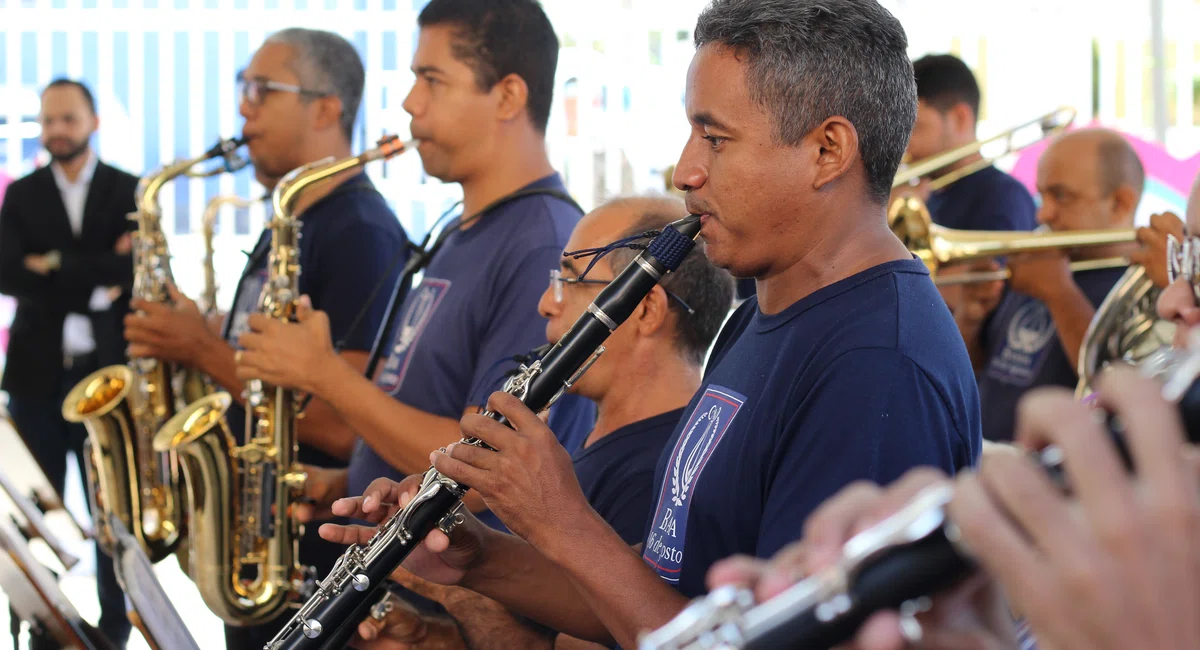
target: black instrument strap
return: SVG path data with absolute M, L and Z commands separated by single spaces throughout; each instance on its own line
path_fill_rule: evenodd
M 409 242 L 396 253 L 382 277 L 369 294 L 363 306 L 352 321 L 343 337 L 335 345 L 335 352 L 340 352 L 349 338 L 362 324 L 379 292 L 385 286 L 392 271 L 406 253 L 410 254 L 408 260 L 393 286 L 385 317 L 377 330 L 364 372 L 365 378 L 372 379 L 381 359 L 387 336 L 394 325 L 404 299 L 404 291 L 414 275 L 429 265 L 435 255 L 450 236 L 464 227 L 478 220 L 491 211 L 515 200 L 531 196 L 544 195 L 566 202 L 583 215 L 584 211 L 568 193 L 552 188 L 527 188 L 509 194 L 494 201 L 475 214 L 450 222 L 432 243 L 428 243 L 433 232 L 428 233 L 421 245 L 416 246 Z M 307 395 L 300 404 L 300 411 L 309 403 L 312 395 Z

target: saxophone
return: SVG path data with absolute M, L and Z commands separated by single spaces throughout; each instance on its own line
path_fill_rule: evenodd
M 225 415 L 233 400 L 228 392 L 216 392 L 186 406 L 164 425 L 153 440 L 156 451 L 178 453 L 187 495 L 188 537 L 191 565 L 189 572 L 206 604 L 220 619 L 233 626 L 249 626 L 273 619 L 298 596 L 303 598 L 314 580 L 314 569 L 299 564 L 297 545 L 303 529 L 291 516 L 292 506 L 302 494 L 306 477 L 297 460 L 296 419 L 300 416 L 299 399 L 294 391 L 253 380 L 246 383 L 246 444 L 237 446 Z M 308 188 L 339 173 L 397 155 L 411 147 L 392 136 L 376 148 L 343 160 L 324 159 L 293 170 L 279 182 L 272 194 L 273 215 L 267 225 L 271 232 L 267 279 L 259 299 L 258 312 L 285 321 L 293 317 L 298 296 L 300 220 L 293 214 L 298 198 Z
M 69 393 L 61 407 L 65 421 L 85 424 L 91 446 L 85 458 L 85 472 L 89 477 L 89 497 L 95 507 L 97 542 L 111 555 L 116 538 L 104 522 L 114 515 L 135 537 L 150 560 L 156 563 L 178 549 L 184 523 L 179 505 L 178 478 L 173 455 L 155 453 L 151 438 L 183 402 L 178 387 L 198 384 L 187 377 L 195 372 L 153 359 L 133 359 L 127 364 L 104 367 L 79 382 Z M 204 177 L 235 171 L 247 163 L 234 155 L 244 141 L 223 140 L 199 157 L 169 163 L 139 181 L 136 193 L 137 211 L 128 216 L 138 224 L 133 250 L 134 266 L 133 296 L 152 302 L 169 302 L 168 283 L 173 283 L 166 237 L 162 229 L 158 195 L 166 183 L 181 176 Z M 213 158 L 224 158 L 224 164 L 206 171 L 195 171 L 196 166 Z
M 223 205 L 230 204 L 243 209 L 251 207 L 255 202 L 236 195 L 219 195 L 211 199 L 206 206 L 201 223 L 201 233 L 203 237 L 205 253 L 202 261 L 204 286 L 198 301 L 201 312 L 208 318 L 214 316 L 217 312 L 217 297 L 218 285 L 216 281 L 214 262 L 214 241 L 216 221 Z
M 342 648 L 372 606 L 371 598 L 406 557 L 436 527 L 447 533 L 464 521 L 462 498 L 469 488 L 429 467 L 412 501 L 381 524 L 368 544 L 349 546 L 314 593 L 280 632 L 265 646 L 263 650 L 332 650 Z M 601 292 L 565 335 L 540 359 L 521 366 L 519 372 L 506 383 L 504 391 L 517 397 L 531 410 L 538 413 L 550 407 L 586 371 L 604 350 L 603 342 L 626 319 L 663 276 L 679 267 L 692 249 L 701 229 L 701 217 L 690 215 L 665 226 L 635 259 Z M 490 448 L 483 440 L 464 437 L 462 444 Z M 506 425 L 507 421 L 501 414 L 489 411 L 482 414 Z

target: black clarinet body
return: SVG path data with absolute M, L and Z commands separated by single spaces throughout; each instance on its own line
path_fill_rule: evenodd
M 752 593 L 728 585 L 691 604 L 672 621 L 641 638 L 638 650 L 781 650 L 786 649 L 827 650 L 852 639 L 864 622 L 875 612 L 891 610 L 914 614 L 927 606 L 929 597 L 958 584 L 978 570 L 955 525 L 945 517 L 945 507 L 953 497 L 953 487 L 943 484 L 922 492 L 900 511 L 845 543 L 841 560 L 831 568 L 806 579 L 763 603 L 755 604 Z M 1184 352 L 1164 381 L 1163 396 L 1178 407 L 1189 442 L 1200 443 L 1200 349 Z M 1037 460 L 1063 491 L 1069 491 L 1061 451 L 1051 446 L 1040 453 Z M 1108 435 L 1127 468 L 1133 469 L 1132 457 L 1125 442 L 1124 428 L 1118 417 L 1104 414 Z
M 315 592 L 277 636 L 265 646 L 265 650 L 291 650 L 340 649 L 350 639 L 388 577 L 436 526 L 448 533 L 463 519 L 461 498 L 469 488 L 442 475 L 431 467 L 425 474 L 415 497 L 402 509 L 382 524 L 367 545 L 350 545 Z M 626 268 L 605 287 L 567 333 L 539 360 L 522 366 L 521 371 L 506 384 L 504 391 L 517 396 L 531 410 L 538 413 L 553 404 L 603 352 L 602 344 L 666 274 L 676 269 L 690 252 L 701 229 L 700 217 L 693 215 L 667 225 Z M 461 443 L 487 447 L 482 441 L 470 437 Z M 484 414 L 507 425 L 505 417 L 489 411 Z

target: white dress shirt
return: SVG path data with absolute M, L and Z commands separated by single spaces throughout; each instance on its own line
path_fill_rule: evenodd
M 73 232 L 76 238 L 81 236 L 86 201 L 91 181 L 98 163 L 97 157 L 89 150 L 87 162 L 74 181 L 68 180 L 60 165 L 56 162 L 51 164 L 51 170 L 60 193 Z M 63 327 L 63 352 L 65 356 L 74 356 L 86 354 L 95 350 L 95 342 L 91 322 L 86 315 L 71 313 L 66 316 Z M 103 311 L 111 306 L 105 287 L 98 287 L 93 290 L 89 303 L 89 309 L 93 311 Z

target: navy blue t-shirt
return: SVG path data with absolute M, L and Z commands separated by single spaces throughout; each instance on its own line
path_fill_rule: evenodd
M 657 462 L 684 413 L 684 409 L 676 409 L 622 427 L 574 453 L 573 458 L 575 473 L 588 503 L 621 537 L 627 544 L 634 545 L 642 540 L 654 495 L 654 481 Z
M 760 314 L 756 297 L 744 302 L 726 323 L 712 353 L 702 387 L 692 401 L 658 463 L 653 514 L 647 526 L 643 559 L 687 598 L 705 593 L 704 575 L 715 561 L 738 553 L 765 558 L 801 537 L 804 521 L 816 507 L 855 479 L 888 484 L 916 465 L 934 466 L 951 473 L 975 463 L 981 448 L 978 393 L 967 351 L 955 324 L 922 263 L 914 259 L 885 263 L 823 288 L 774 315 Z
M 934 223 L 948 228 L 970 230 L 1011 230 L 1028 231 L 1037 227 L 1036 206 L 1028 190 L 1016 179 L 991 165 L 958 180 L 941 190 L 932 193 L 926 204 Z
M 545 322 L 536 307 L 548 284 L 550 270 L 558 268 L 564 247 L 581 214 L 569 203 L 549 195 L 533 195 L 505 203 L 481 217 L 472 227 L 451 234 L 428 266 L 420 283 L 407 294 L 377 385 L 403 403 L 435 415 L 458 419 L 468 406 L 484 406 L 489 395 L 502 388 L 506 373 L 515 367 L 514 356 L 523 355 L 546 343 Z M 551 409 L 556 432 L 566 445 L 578 446 L 594 425 L 594 403 L 568 394 Z M 348 493 L 360 495 L 369 483 L 380 476 L 400 480 L 402 476 L 361 438 L 356 444 L 350 463 Z M 565 191 L 559 176 L 554 174 L 528 185 Z
M 407 236 L 396 217 L 365 174 L 358 174 L 300 214 L 301 236 L 299 242 L 300 292 L 309 295 L 314 308 L 328 313 L 333 341 L 346 337 L 345 350 L 368 351 L 385 313 L 391 289 L 407 254 Z M 233 306 L 226 321 L 225 339 L 235 347 L 239 336 L 247 330 L 247 315 L 258 310 L 258 302 L 266 276 L 271 234 L 265 228 L 250 257 L 236 291 Z M 317 566 L 318 578 L 324 578 L 341 552 L 343 547 L 320 539 L 317 533 L 320 522 L 307 524 L 300 545 L 299 561 Z M 345 463 L 307 444 L 299 444 L 299 462 L 325 467 L 341 467 Z M 242 442 L 245 419 L 243 408 L 235 403 L 228 412 L 228 422 L 236 439 Z M 371 292 L 382 280 L 383 285 L 360 323 L 353 332 L 348 332 L 349 326 L 366 304 Z M 278 617 L 274 622 L 281 625 L 288 617 Z M 390 265 L 391 275 L 384 279 Z
M 1005 295 L 981 330 L 983 349 L 987 350 L 987 363 L 979 378 L 979 386 L 985 440 L 1006 441 L 1013 439 L 1017 403 L 1026 390 L 1041 386 L 1059 386 L 1074 388 L 1078 380 L 1077 369 L 1071 365 L 1060 340 L 1049 310 L 1044 303 L 1027 295 L 1010 291 Z M 1076 272 L 1074 281 L 1094 306 L 1098 307 L 1125 272 L 1124 268 Z

